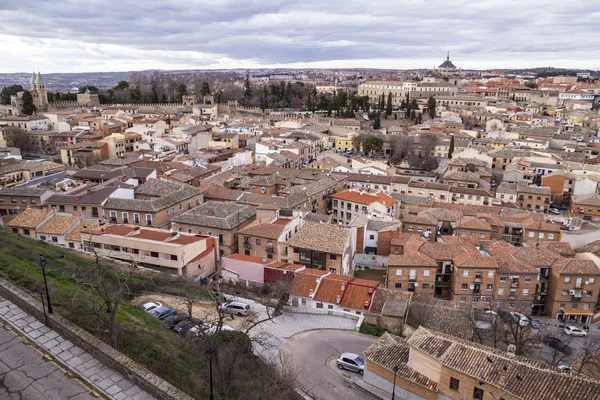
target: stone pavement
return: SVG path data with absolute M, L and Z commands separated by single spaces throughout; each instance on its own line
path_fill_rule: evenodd
M 23 311 L 13 303 L 0 297 L 0 319 L 20 335 L 24 337 L 42 352 L 47 354 L 71 373 L 77 376 L 93 389 L 108 399 L 122 400 L 126 399 L 143 400 L 155 399 L 153 397 L 119 373 L 114 371 L 103 364 L 93 356 L 71 342 L 63 338 L 56 332 Z

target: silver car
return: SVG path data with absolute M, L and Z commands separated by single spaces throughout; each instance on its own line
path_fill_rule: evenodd
M 363 357 L 357 354 L 351 353 L 343 353 L 337 360 L 337 365 L 340 370 L 347 370 L 357 372 L 361 375 L 363 375 L 365 362 Z
M 234 314 L 240 316 L 245 316 L 249 314 L 250 310 L 250 305 L 242 302 L 236 301 L 231 301 L 226 303 L 225 303 L 220 306 L 220 310 L 224 313 Z

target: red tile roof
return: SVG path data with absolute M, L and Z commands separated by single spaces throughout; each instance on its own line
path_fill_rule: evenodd
M 313 295 L 313 300 L 333 304 L 340 304 L 337 300 L 338 296 L 341 299 L 348 284 L 355 277 L 335 274 L 329 274 L 322 278 L 320 283 L 314 296 Z
M 380 192 L 371 194 L 348 189 L 334 194 L 331 196 L 332 198 L 347 201 L 354 203 L 363 204 L 368 205 L 377 202 L 382 204 L 387 207 L 391 207 L 395 202 L 392 198 Z

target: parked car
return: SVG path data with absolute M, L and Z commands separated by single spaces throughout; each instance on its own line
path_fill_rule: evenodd
M 210 336 L 217 332 L 217 325 L 213 324 L 200 324 L 194 326 L 187 331 L 186 335 L 189 339 L 189 337 L 196 337 L 202 335 Z M 226 325 L 221 326 L 221 331 L 234 331 L 236 330 Z
M 175 308 L 171 307 L 160 306 L 150 311 L 150 315 L 151 315 L 161 320 L 163 320 L 168 317 L 176 313 L 176 312 Z
M 172 330 L 176 333 L 181 334 L 186 334 L 189 330 L 195 326 L 196 326 L 195 322 L 188 320 L 183 320 L 185 321 L 181 321 L 174 326 Z
M 553 214 L 556 215 L 560 215 L 561 213 L 562 212 L 558 209 L 554 208 L 549 208 L 548 212 Z
M 146 312 L 149 312 L 153 310 L 158 307 L 160 307 L 163 305 L 159 302 L 149 302 L 142 305 L 142 309 Z
M 219 309 L 224 313 L 234 314 L 240 316 L 245 316 L 249 314 L 250 310 L 250 306 L 246 303 L 241 302 L 237 301 L 230 301 L 219 306 Z
M 542 325 L 540 320 L 539 320 L 535 318 L 530 318 L 530 323 L 532 328 L 535 329 L 540 329 Z
M 570 354 L 572 353 L 572 349 L 565 343 L 561 340 L 557 338 L 549 336 L 548 336 L 543 339 L 543 343 L 553 348 L 566 354 Z
M 363 357 L 357 354 L 351 353 L 344 353 L 337 359 L 337 365 L 340 370 L 347 370 L 357 372 L 361 375 L 363 375 L 365 362 Z
M 187 320 L 190 318 L 189 315 L 185 314 L 172 314 L 164 319 L 163 321 L 163 325 L 165 329 L 173 329 L 179 322 Z
M 558 371 L 561 372 L 566 373 L 570 373 L 572 372 L 572 368 L 570 366 L 566 365 L 559 365 L 557 368 Z
M 518 322 L 520 326 L 524 327 L 529 325 L 529 320 L 527 316 L 521 313 L 515 312 L 510 312 L 511 317 L 513 318 L 515 322 Z
M 581 329 L 574 326 L 566 326 L 564 329 L 564 333 L 570 336 L 587 336 L 587 332 L 586 332 Z

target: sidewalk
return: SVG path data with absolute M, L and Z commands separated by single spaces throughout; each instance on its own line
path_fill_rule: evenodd
M 70 373 L 82 380 L 93 389 L 107 399 L 122 400 L 126 399 L 143 400 L 149 400 L 155 398 L 120 374 L 107 367 L 91 355 L 69 341 L 64 339 L 56 332 L 23 311 L 13 303 L 0 297 L 0 319 L 20 335 L 25 338 L 41 351 L 49 356 Z

